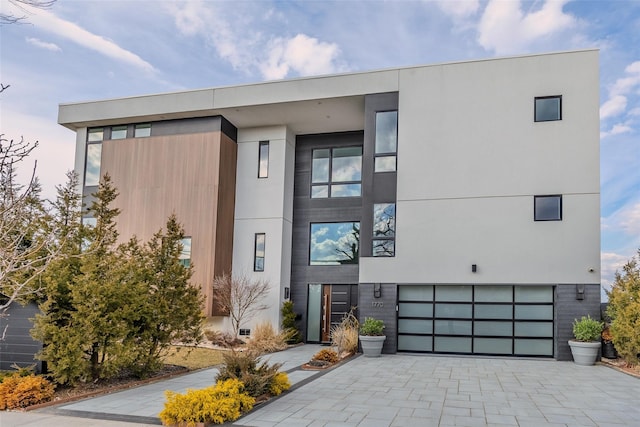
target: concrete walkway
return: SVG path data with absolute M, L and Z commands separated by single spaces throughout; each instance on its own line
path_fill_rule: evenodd
M 235 422 L 235 426 L 271 427 L 302 426 L 316 427 L 441 426 L 640 426 L 640 380 L 604 366 L 581 367 L 569 362 L 537 360 L 411 355 L 401 354 L 372 358 L 358 357 L 330 371 L 290 371 L 289 378 L 295 385 L 293 390 L 261 406 Z M 186 388 L 198 388 L 211 385 L 216 369 L 209 369 L 121 392 L 26 413 L 0 412 L 1 427 L 24 426 L 127 426 L 158 425 L 157 413 L 161 410 L 166 389 L 183 392 Z M 319 346 L 305 345 L 268 356 L 271 362 L 285 361 L 284 370 L 296 369 L 319 350 Z

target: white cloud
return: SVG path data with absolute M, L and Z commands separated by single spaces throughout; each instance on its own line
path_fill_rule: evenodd
M 616 95 L 607 100 L 600 108 L 600 118 L 603 119 L 620 114 L 622 112 L 626 109 L 627 104 L 627 100 L 626 96 L 620 95 Z
M 634 89 L 640 87 L 640 61 L 636 61 L 626 66 L 625 71 L 626 75 L 617 79 L 609 90 L 609 99 L 602 104 L 600 111 L 600 117 L 603 119 L 616 116 L 624 113 L 628 103 L 627 97 L 634 93 Z M 631 115 L 640 115 L 640 108 L 636 107 L 628 113 Z
M 601 275 L 602 287 L 605 289 L 610 290 L 615 278 L 616 271 L 621 271 L 623 266 L 633 257 L 631 256 L 627 256 L 612 252 L 601 252 Z
M 475 14 L 479 8 L 479 0 L 440 0 L 436 2 L 436 3 L 439 8 L 447 15 L 455 19 L 459 19 L 468 17 Z
M 611 136 L 627 133 L 633 132 L 634 129 L 627 124 L 625 123 L 617 123 L 608 131 L 602 131 L 600 134 L 601 139 Z
M 88 31 L 76 24 L 62 19 L 58 17 L 51 12 L 43 10 L 32 9 L 33 13 L 30 16 L 30 22 L 37 26 L 38 28 L 60 36 L 86 48 L 93 50 L 103 55 L 128 64 L 147 72 L 152 73 L 156 71 L 152 65 L 145 61 L 137 55 L 119 46 L 112 41 Z
M 546 0 L 539 10 L 523 14 L 521 1 L 511 1 L 491 0 L 486 7 L 478 27 L 479 34 L 478 41 L 485 49 L 494 51 L 499 54 L 514 53 L 524 49 L 539 38 L 551 35 L 571 28 L 576 24 L 576 20 L 572 15 L 564 13 L 562 9 L 566 1 Z
M 27 36 L 26 40 L 28 43 L 41 48 L 55 52 L 58 52 L 63 50 L 57 45 L 53 43 L 44 42 L 36 38 L 28 37 Z
M 293 73 L 303 76 L 334 73 L 343 69 L 338 62 L 340 50 L 337 44 L 323 41 L 301 33 L 291 37 L 274 37 L 268 38 L 259 30 L 257 25 L 247 16 L 241 26 L 237 21 L 231 26 L 229 17 L 219 15 L 216 4 L 195 0 L 171 5 L 171 9 L 175 16 L 176 25 L 179 31 L 188 36 L 202 36 L 213 46 L 219 56 L 230 64 L 234 69 L 249 72 L 257 69 L 265 79 L 281 79 Z

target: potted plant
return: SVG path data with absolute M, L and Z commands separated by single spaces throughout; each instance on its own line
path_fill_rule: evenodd
M 384 342 L 386 338 L 384 334 L 384 322 L 381 320 L 369 317 L 365 317 L 364 321 L 360 324 L 359 333 L 359 340 L 365 357 L 379 357 L 381 353 Z
M 595 363 L 601 345 L 600 341 L 604 326 L 603 322 L 599 321 L 588 316 L 583 316 L 580 320 L 574 319 L 573 328 L 574 339 L 569 341 L 574 361 L 577 365 L 589 366 Z
M 604 358 L 611 359 L 617 359 L 617 352 L 612 341 L 613 339 L 609 326 L 606 326 L 602 333 L 602 354 Z

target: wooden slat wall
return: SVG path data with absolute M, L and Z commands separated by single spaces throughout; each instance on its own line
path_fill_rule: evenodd
M 191 261 L 194 266 L 193 284 L 201 286 L 206 299 L 204 313 L 210 316 L 212 308 L 211 284 L 214 274 L 231 270 L 235 192 L 236 143 L 219 131 L 214 132 L 104 141 L 102 156 L 102 173 L 109 173 L 120 194 L 113 205 L 122 211 L 117 221 L 121 241 L 127 241 L 133 234 L 145 242 L 165 224 L 169 215 L 175 213 L 185 229 L 185 236 L 192 236 L 192 256 Z

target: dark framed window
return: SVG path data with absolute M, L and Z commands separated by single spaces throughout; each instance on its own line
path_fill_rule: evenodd
M 395 203 L 384 203 L 380 204 L 374 204 L 373 209 L 373 226 L 372 255 L 375 257 L 391 257 L 395 256 L 395 238 L 396 216 L 396 207 Z
M 376 113 L 375 149 L 375 153 L 374 168 L 375 172 L 396 172 L 397 133 L 398 127 L 398 111 L 384 111 Z
M 540 196 L 534 196 L 534 221 L 562 221 L 562 195 L 542 195 Z
M 191 237 L 184 237 L 180 242 L 182 247 L 181 251 L 179 255 L 179 260 L 180 264 L 187 268 L 190 266 L 191 256 Z
M 258 178 L 268 178 L 269 156 L 269 141 L 260 141 L 259 146 L 259 150 L 258 173 Z
M 254 271 L 259 272 L 264 271 L 265 251 L 265 242 L 266 238 L 265 233 L 255 233 L 254 260 Z
M 359 260 L 359 242 L 360 222 L 341 222 L 339 223 L 312 223 L 310 229 L 310 265 L 333 265 L 358 264 Z
M 151 136 L 151 123 L 144 123 L 142 124 L 136 124 L 134 130 L 134 137 L 138 138 L 139 137 L 147 137 Z
M 104 128 L 94 128 L 92 129 L 88 129 L 87 136 L 86 157 L 85 162 L 84 185 L 87 186 L 97 186 L 99 183 L 101 172 L 101 161 L 102 143 L 104 136 Z
M 125 139 L 127 136 L 127 126 L 125 125 L 123 126 L 115 126 L 111 128 L 111 139 L 114 140 L 121 139 Z
M 311 198 L 361 197 L 362 146 L 355 146 L 353 147 L 347 147 L 320 149 L 313 150 L 312 157 Z
M 556 95 L 554 96 L 536 97 L 534 103 L 534 118 L 535 122 L 554 121 L 562 120 L 562 95 Z

